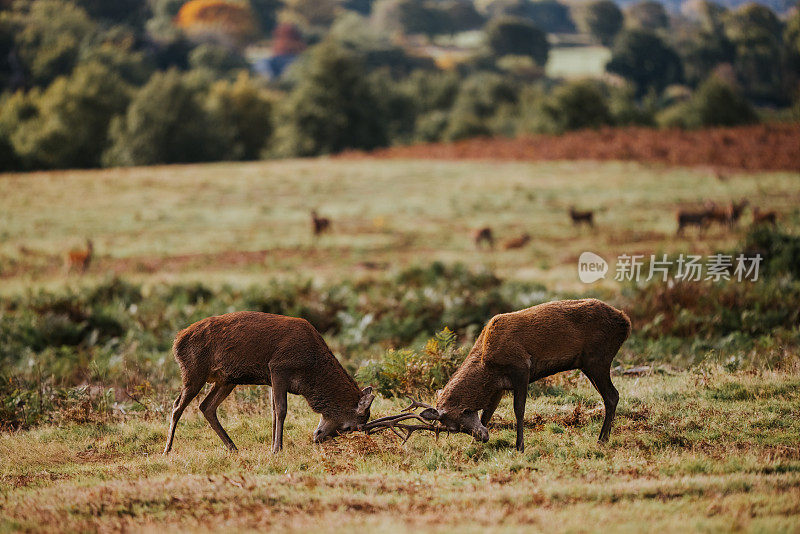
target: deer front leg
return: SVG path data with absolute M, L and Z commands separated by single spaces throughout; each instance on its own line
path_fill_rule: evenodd
M 527 395 L 527 391 L 529 382 L 529 374 L 526 368 L 525 370 L 516 370 L 511 374 L 512 389 L 514 397 L 514 411 L 516 419 L 516 428 L 517 432 L 516 443 L 516 449 L 520 452 L 524 452 L 524 418 Z

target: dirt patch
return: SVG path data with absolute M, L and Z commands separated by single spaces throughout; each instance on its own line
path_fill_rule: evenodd
M 367 158 L 440 159 L 454 160 L 477 159 L 538 161 L 545 160 L 631 160 L 685 166 L 707 165 L 722 169 L 775 171 L 780 170 L 800 171 L 800 124 L 768 124 L 733 128 L 717 128 L 692 131 L 674 130 L 659 130 L 639 127 L 621 128 L 609 128 L 572 132 L 557 136 L 544 135 L 510 139 L 498 138 L 494 139 L 478 138 L 456 142 L 392 147 L 367 153 L 349 152 L 339 157 L 348 158 Z

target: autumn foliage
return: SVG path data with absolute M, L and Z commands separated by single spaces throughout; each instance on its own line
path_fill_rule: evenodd
M 254 16 L 248 4 L 243 2 L 219 0 L 191 0 L 182 6 L 175 19 L 175 23 L 191 36 L 200 38 L 215 37 L 233 44 L 241 44 L 245 43 L 256 35 L 257 31 L 254 21 Z

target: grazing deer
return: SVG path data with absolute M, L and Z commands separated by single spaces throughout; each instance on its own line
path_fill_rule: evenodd
M 768 211 L 761 211 L 759 207 L 757 206 L 753 208 L 753 225 L 768 224 L 775 226 L 777 223 L 777 215 L 776 211 L 772 210 Z
M 217 419 L 217 408 L 237 385 L 272 385 L 273 434 L 272 449 L 274 454 L 282 449 L 284 422 L 287 411 L 287 393 L 303 395 L 314 412 L 321 413 L 321 419 L 312 439 L 317 443 L 338 434 L 356 430 L 366 423 L 370 415 L 370 406 L 374 398 L 371 386 L 361 390 L 335 357 L 317 330 L 304 319 L 257 312 L 237 312 L 205 318 L 178 333 L 173 346 L 173 353 L 180 367 L 183 387 L 174 404 L 165 452 L 170 452 L 177 423 L 186 407 L 207 382 L 215 384 L 199 406 L 208 422 L 229 450 L 236 451 L 236 447 Z
M 610 377 L 611 362 L 631 332 L 631 323 L 626 314 L 596 299 L 551 301 L 524 310 L 494 316 L 480 334 L 469 354 L 438 396 L 436 408 L 415 402 L 410 408 L 422 406 L 427 408 L 418 415 L 424 419 L 435 422 L 444 430 L 466 433 L 485 443 L 489 438 L 487 426 L 506 389 L 513 391 L 517 433 L 516 449 L 524 451 L 523 425 L 528 386 L 533 381 L 563 371 L 579 369 L 586 375 L 602 397 L 605 405 L 605 417 L 599 437 L 600 442 L 607 442 L 619 397 Z
M 502 248 L 506 250 L 522 248 L 529 242 L 531 238 L 527 232 L 518 237 L 505 240 L 502 244 Z
M 569 212 L 572 222 L 574 226 L 578 226 L 581 224 L 587 224 L 588 226 L 593 228 L 594 226 L 593 218 L 594 212 L 590 210 L 584 211 L 576 211 L 573 205 L 569 207 Z
M 706 228 L 709 220 L 709 215 L 708 210 L 695 211 L 691 211 L 680 209 L 676 213 L 676 217 L 678 225 L 677 235 L 682 237 L 684 228 L 691 226 L 696 226 L 702 230 Z
M 493 233 L 491 228 L 487 226 L 476 230 L 473 233 L 473 240 L 477 248 L 482 248 L 482 244 L 486 243 L 490 249 L 494 249 L 494 238 Z
M 331 219 L 324 217 L 319 217 L 317 211 L 313 210 L 311 213 L 312 223 L 312 229 L 314 236 L 318 236 L 325 232 L 330 230 L 331 224 Z
M 70 250 L 65 257 L 65 266 L 68 272 L 74 270 L 82 274 L 83 274 L 88 270 L 93 257 L 93 252 L 94 250 L 93 243 L 90 239 L 86 239 L 86 248 L 82 250 L 78 249 Z

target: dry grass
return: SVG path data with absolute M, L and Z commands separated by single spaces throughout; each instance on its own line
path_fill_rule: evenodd
M 708 369 L 691 373 L 615 379 L 622 395 L 611 443 L 601 447 L 595 442 L 603 414 L 596 408 L 597 396 L 584 378 L 565 380 L 557 392 L 533 398 L 528 405 L 525 454 L 514 451 L 510 404 L 507 399 L 498 411 L 489 444 L 479 444 L 464 436 L 415 436 L 405 447 L 387 435 L 349 435 L 317 447 L 309 442 L 316 419 L 299 397 L 291 400 L 285 451 L 278 455 L 269 454 L 269 413 L 240 402 L 228 405 L 222 420 L 242 452 L 230 455 L 192 407 L 180 425 L 173 454 L 166 458 L 160 454 L 167 424 L 157 418 L 136 418 L 121 424 L 48 427 L 0 436 L 0 510 L 0 530 L 48 531 L 54 529 L 78 531 L 183 529 L 252 530 L 279 528 L 295 531 L 367 528 L 379 531 L 502 531 L 523 528 L 553 532 L 590 531 L 690 530 L 799 531 L 800 519 L 800 384 L 796 374 L 770 373 L 729 374 Z M 399 405 L 378 399 L 375 415 L 396 411 Z

